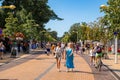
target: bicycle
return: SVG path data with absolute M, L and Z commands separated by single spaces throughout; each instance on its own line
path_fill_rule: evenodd
M 103 57 L 99 54 L 100 55 L 96 58 L 99 60 L 97 60 L 95 68 L 97 68 L 98 71 L 101 71 L 101 67 L 103 66 L 103 63 L 101 59 Z M 102 54 L 102 53 L 101 52 L 101 54 Z
M 101 59 L 99 59 L 97 63 L 96 69 L 97 67 L 98 71 L 101 71 L 101 67 L 103 66 L 103 63 Z

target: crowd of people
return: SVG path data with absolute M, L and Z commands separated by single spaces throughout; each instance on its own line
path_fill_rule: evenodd
M 8 42 L 9 46 L 8 49 L 6 47 L 5 43 L 4 45 L 2 40 L 1 42 L 0 40 L 0 59 L 3 59 L 3 55 L 6 51 L 7 50 L 10 49 L 11 54 L 15 54 L 14 53 L 14 52 L 12 53 L 12 51 L 16 50 L 17 55 L 22 50 L 23 52 L 29 51 L 30 47 L 31 49 L 42 48 L 46 49 L 46 53 L 49 57 L 50 53 L 55 57 L 57 65 L 56 64 L 58 71 L 61 71 L 60 67 L 61 65 L 61 60 L 64 59 L 65 59 L 66 72 L 69 72 L 70 69 L 72 72 L 75 66 L 74 65 L 74 55 L 75 53 L 79 55 L 84 55 L 85 53 L 90 55 L 90 63 L 91 61 L 90 65 L 95 65 L 98 59 L 100 59 L 102 57 L 102 53 L 103 47 L 101 47 L 99 43 L 95 44 L 84 44 L 84 45 L 80 43 L 75 43 L 71 42 L 67 43 L 59 42 L 51 43 L 49 42 L 45 43 L 35 42 L 37 41 L 28 42 L 27 41 L 23 42 L 24 41 L 18 42 L 16 41 Z M 30 52 L 26 52 L 28 53 Z
M 76 44 L 72 42 L 66 43 L 60 43 L 62 42 L 55 43 L 51 43 L 51 45 L 49 41 L 46 45 L 47 53 L 50 54 L 50 53 L 55 57 L 56 61 L 57 64 L 56 64 L 58 71 L 61 71 L 60 67 L 61 65 L 61 60 L 64 59 L 65 59 L 66 72 L 69 72 L 71 70 L 72 72 L 75 66 L 74 65 L 74 54 L 80 55 L 84 55 L 85 53 L 89 55 L 90 57 L 90 65 L 94 65 L 96 66 L 97 61 L 103 56 L 102 52 L 103 50 L 103 46 L 102 46 L 98 43 L 94 44 L 90 44 L 82 45 L 80 43 L 76 43 Z

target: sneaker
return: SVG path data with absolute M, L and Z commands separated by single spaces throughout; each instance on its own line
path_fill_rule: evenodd
M 73 69 L 70 70 L 73 72 Z
M 66 72 L 69 72 L 67 69 Z
M 48 56 L 49 56 L 48 52 L 47 55 Z
M 2 56 L 0 59 L 3 60 Z
M 67 69 L 66 72 L 69 72 L 69 69 Z
M 54 55 L 54 58 L 56 58 L 56 55 Z
M 99 65 L 95 64 L 95 68 L 99 67 L 97 66 Z
M 93 67 L 94 66 L 97 64 L 93 63 Z
M 91 66 L 92 66 L 91 62 L 90 65 Z
M 62 70 L 59 69 L 56 71 L 60 72 Z

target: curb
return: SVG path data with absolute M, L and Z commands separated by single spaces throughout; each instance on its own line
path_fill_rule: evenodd
M 103 65 L 110 70 L 110 72 L 116 80 L 120 80 L 120 76 L 117 75 L 114 71 L 115 70 L 110 69 L 107 65 Z

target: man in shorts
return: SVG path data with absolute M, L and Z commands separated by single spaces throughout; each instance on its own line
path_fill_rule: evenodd
M 96 51 L 96 64 L 99 60 L 100 58 L 101 60 L 102 54 L 102 49 L 99 43 L 97 43 L 97 45 L 95 49 Z

